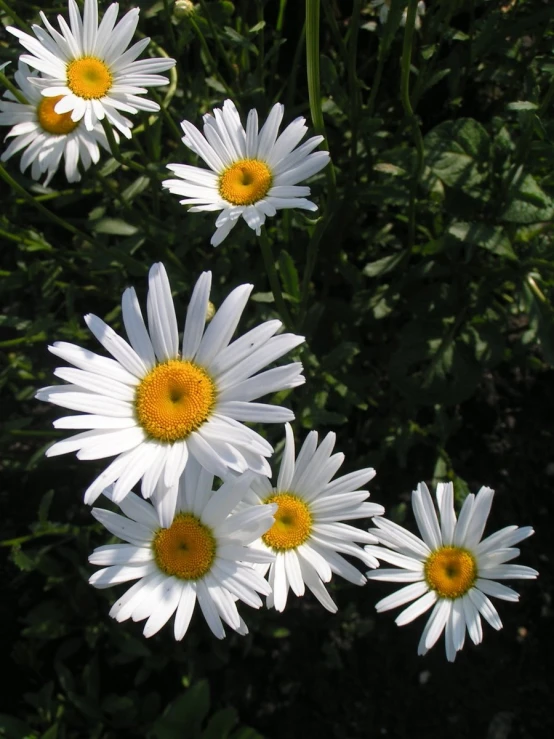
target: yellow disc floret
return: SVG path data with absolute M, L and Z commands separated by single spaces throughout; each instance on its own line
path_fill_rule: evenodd
M 462 597 L 474 584 L 477 577 L 477 565 L 474 555 L 468 550 L 453 546 L 446 546 L 432 552 L 426 561 L 424 567 L 425 578 L 430 588 L 435 591 L 441 598 L 456 599 Z
M 270 170 L 264 162 L 254 159 L 244 159 L 236 162 L 222 173 L 219 180 L 219 193 L 223 199 L 235 205 L 250 205 L 262 199 L 267 193 L 271 186 L 272 180 L 272 175 Z
M 101 98 L 108 92 L 112 85 L 113 80 L 112 75 L 107 65 L 101 60 L 95 57 L 85 56 L 70 62 L 67 66 L 67 85 L 72 92 L 77 96 L 88 100 Z
M 55 135 L 66 135 L 70 133 L 79 125 L 79 121 L 75 122 L 71 120 L 71 112 L 57 114 L 54 109 L 56 105 L 64 96 L 56 96 L 54 97 L 43 97 L 40 101 L 37 108 L 37 116 L 39 124 L 45 132 Z
M 191 432 L 199 428 L 209 416 L 215 403 L 215 385 L 204 369 L 189 361 L 171 360 L 158 365 L 145 376 L 137 388 L 135 405 L 138 422 L 151 438 L 166 442 L 173 442 L 185 439 Z
M 312 516 L 307 504 L 299 496 L 289 492 L 278 492 L 263 500 L 264 504 L 277 503 L 278 508 L 274 516 L 275 522 L 269 530 L 261 537 L 266 545 L 276 551 L 283 551 L 296 548 L 308 540 L 310 536 L 312 527 Z
M 160 570 L 167 575 L 186 580 L 197 580 L 202 578 L 210 571 L 216 555 L 216 541 L 211 530 L 194 515 L 187 513 L 178 513 L 170 527 L 158 530 L 152 543 L 155 560 Z

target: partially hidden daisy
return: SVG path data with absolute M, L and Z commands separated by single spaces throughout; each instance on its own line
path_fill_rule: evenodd
M 296 118 L 278 137 L 278 132 L 284 113 L 284 105 L 275 104 L 262 128 L 258 131 L 258 115 L 255 109 L 249 111 L 245 131 L 233 101 L 226 99 L 222 108 L 204 116 L 204 136 L 191 122 L 184 120 L 181 125 L 185 133 L 183 142 L 206 162 L 208 169 L 181 164 L 169 164 L 168 168 L 180 179 L 167 179 L 161 184 L 172 193 L 182 197 L 181 204 L 192 206 L 190 211 L 221 211 L 215 222 L 216 230 L 211 240 L 212 245 L 217 246 L 222 243 L 241 216 L 258 236 L 267 216 L 275 216 L 277 209 L 297 208 L 315 211 L 318 207 L 305 197 L 311 194 L 309 187 L 297 184 L 319 171 L 329 163 L 329 154 L 325 151 L 312 152 L 323 140 L 323 136 L 315 136 L 296 148 L 308 130 L 303 117 Z
M 417 537 L 402 527 L 384 518 L 374 519 L 375 528 L 370 530 L 381 546 L 366 546 L 368 553 L 399 568 L 374 570 L 367 573 L 368 579 L 411 583 L 377 603 L 376 609 L 380 612 L 414 601 L 396 619 L 397 625 L 405 625 L 433 607 L 419 643 L 418 654 L 423 655 L 436 643 L 444 630 L 447 660 L 454 661 L 457 652 L 463 648 L 466 630 L 474 643 L 478 644 L 483 640 L 481 616 L 495 629 L 503 628 L 499 616 L 488 596 L 510 601 L 518 601 L 519 593 L 496 581 L 507 579 L 535 579 L 539 573 L 530 567 L 504 564 L 519 555 L 519 550 L 513 546 L 533 534 L 532 527 L 509 526 L 481 540 L 495 492 L 485 486 L 475 495 L 466 496 L 458 520 L 455 515 L 452 483 L 438 484 L 436 493 L 439 515 L 438 519 L 432 499 L 425 483 L 420 483 L 412 495 L 412 506 L 422 538 Z
M 127 49 L 138 25 L 139 9 L 133 8 L 116 24 L 119 7 L 117 3 L 110 4 L 99 25 L 97 0 L 85 0 L 82 18 L 75 0 L 68 0 L 69 26 L 63 16 L 58 16 L 60 33 L 51 25 L 42 11 L 39 13 L 46 29 L 36 25 L 31 26 L 36 38 L 13 27 L 7 28 L 31 54 L 21 55 L 21 60 L 42 73 L 45 79 L 34 78 L 33 82 L 47 98 L 56 98 L 54 112 L 58 114 L 70 113 L 71 120 L 77 122 L 84 118 L 85 127 L 91 132 L 98 121 L 105 118 L 127 137 L 131 137 L 131 122 L 121 114 L 142 111 L 159 112 L 159 104 L 142 97 L 149 87 L 168 84 L 168 79 L 157 74 L 174 66 L 175 60 L 167 58 L 154 58 L 135 61 L 148 45 L 150 38 L 143 38 Z
M 370 5 L 375 9 L 379 8 L 379 20 L 383 25 L 387 22 L 390 10 L 391 0 L 372 0 Z M 425 15 L 426 7 L 424 1 L 420 0 L 417 5 L 415 21 L 414 26 L 418 31 L 421 27 L 421 18 Z M 402 12 L 401 24 L 405 26 L 407 17 L 407 8 Z
M 295 417 L 289 409 L 251 401 L 267 394 L 303 384 L 302 364 L 297 362 L 255 374 L 304 341 L 303 337 L 292 334 L 275 335 L 282 325 L 278 320 L 267 321 L 230 343 L 253 286 L 248 283 L 233 289 L 205 328 L 212 274 L 204 271 L 197 281 L 188 307 L 181 349 L 179 345 L 177 321 L 167 274 L 162 264 L 155 264 L 150 271 L 147 303 L 148 331 L 133 287 L 126 290 L 122 298 L 122 314 L 129 344 L 94 314 L 85 316 L 86 325 L 114 359 L 107 358 L 65 342 L 55 342 L 50 351 L 75 366 L 55 369 L 55 376 L 71 384 L 40 389 L 35 397 L 84 414 L 72 415 L 54 421 L 55 428 L 88 429 L 50 447 L 45 454 L 52 456 L 76 451 L 79 459 L 117 458 L 98 476 L 85 492 L 85 502 L 92 503 L 107 485 L 115 482 L 113 497 L 118 504 L 141 478 L 143 496 L 148 499 L 159 485 L 161 490 L 174 488 L 191 455 L 210 472 L 224 478 L 230 469 L 238 473 L 249 469 L 267 476 L 272 473 L 266 459 L 273 451 L 269 443 L 241 421 L 283 423 Z
M 79 182 L 81 177 L 78 167 L 79 160 L 85 170 L 100 160 L 100 145 L 109 151 L 108 144 L 103 128 L 98 124 L 89 132 L 81 121 L 73 122 L 69 113 L 57 114 L 54 109 L 59 97 L 45 98 L 31 81 L 39 76 L 20 61 L 18 70 L 15 74 L 15 81 L 29 104 L 20 103 L 11 92 L 7 91 L 0 103 L 0 125 L 8 125 L 12 126 L 6 137 L 13 139 L 2 155 L 1 160 L 6 161 L 14 154 L 23 150 L 20 165 L 21 173 L 31 165 L 31 175 L 36 181 L 46 173 L 44 185 L 48 185 L 64 157 L 65 161 L 65 175 L 68 182 Z
M 258 593 L 266 595 L 271 591 L 264 578 L 254 570 L 251 563 L 267 562 L 271 557 L 267 553 L 253 550 L 249 544 L 272 525 L 276 505 L 256 506 L 236 514 L 230 514 L 244 494 L 250 482 L 251 472 L 229 479 L 214 493 L 212 489 L 214 477 L 193 461 L 186 469 L 180 481 L 176 512 L 167 523 L 161 522 L 156 507 L 131 492 L 119 505 L 123 515 L 100 508 L 93 508 L 92 513 L 107 529 L 125 542 L 98 547 L 89 558 L 90 563 L 103 567 L 90 577 L 90 583 L 97 588 L 107 588 L 124 582 L 137 581 L 111 608 L 110 615 L 120 622 L 130 618 L 137 622 L 147 618 L 143 633 L 147 638 L 159 631 L 175 613 L 174 636 L 179 641 L 186 634 L 197 601 L 209 627 L 218 639 L 225 636 L 223 621 L 240 634 L 247 634 L 248 630 L 237 609 L 237 599 L 257 609 L 263 604 Z M 104 493 L 113 500 L 113 493 L 109 490 Z
M 256 566 L 265 575 L 269 567 L 269 582 L 274 592 L 267 598 L 267 606 L 282 612 L 286 605 L 289 588 L 298 596 L 304 595 L 306 585 L 325 608 L 336 613 L 337 607 L 323 584 L 330 581 L 333 571 L 355 585 L 363 585 L 367 579 L 340 554 L 357 557 L 368 566 L 377 567 L 379 561 L 355 543 L 378 542 L 372 535 L 342 521 L 382 515 L 384 510 L 382 506 L 364 501 L 370 496 L 368 491 L 357 489 L 375 476 L 375 469 L 367 468 L 331 480 L 344 461 L 343 453 L 332 454 L 336 437 L 331 431 L 317 447 L 318 433 L 312 430 L 307 436 L 296 460 L 294 437 L 290 425 L 286 423 L 286 442 L 276 484 L 273 488 L 268 479 L 257 476 L 246 501 L 260 504 L 277 504 L 274 525 L 253 545 L 276 555 L 274 563 Z

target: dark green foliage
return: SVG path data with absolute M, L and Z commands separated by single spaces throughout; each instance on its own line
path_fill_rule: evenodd
M 278 313 L 256 236 L 242 221 L 219 249 L 209 246 L 215 214 L 190 214 L 160 186 L 168 162 L 199 163 L 180 140 L 179 122 L 185 118 L 200 126 L 202 115 L 232 96 L 243 116 L 255 106 L 262 121 L 275 101 L 285 102 L 285 122 L 311 114 L 305 73 L 304 2 L 202 0 L 191 15 L 176 15 L 173 0 L 122 0 L 120 8 L 141 7 L 140 30 L 178 62 L 171 86 L 155 92 L 164 114 L 136 118 L 133 142 L 122 142 L 120 159 L 107 155 L 74 186 L 59 172 L 47 189 L 19 172 L 18 154 L 3 166 L 27 193 L 5 192 L 0 213 L 2 311 L 0 318 L 1 455 L 0 544 L 8 557 L 1 562 L 0 635 L 4 682 L 0 695 L 0 736 L 16 739 L 233 739 L 322 737 L 356 739 L 364 737 L 530 739 L 552 736 L 552 479 L 554 459 L 554 60 L 554 4 L 541 0 L 429 0 L 421 31 L 413 36 L 408 93 L 414 117 L 401 104 L 404 1 L 395 0 L 384 28 L 366 1 L 321 0 L 320 68 L 323 117 L 335 175 L 323 171 L 309 183 L 319 212 L 283 211 L 267 223 L 276 269 L 292 326 L 308 339 L 297 355 L 305 365 L 306 385 L 277 398 L 296 412 L 295 435 L 300 442 L 311 428 L 337 432 L 337 450 L 346 453 L 345 472 L 373 465 L 379 474 L 371 484 L 372 500 L 385 504 L 388 516 L 415 530 L 408 495 L 418 481 L 454 480 L 458 502 L 485 483 L 498 491 L 489 527 L 533 524 L 538 535 L 522 546 L 522 561 L 542 572 L 537 583 L 520 585 L 521 604 L 499 605 L 504 631 L 487 629 L 480 649 L 467 644 L 454 666 L 446 664 L 441 643 L 424 660 L 415 654 L 422 622 L 398 631 L 390 614 L 375 615 L 374 603 L 392 589 L 374 582 L 361 589 L 337 580 L 331 587 L 341 609 L 333 617 L 310 597 L 290 600 L 285 614 L 241 608 L 252 634 L 217 642 L 197 612 L 183 643 L 174 644 L 170 625 L 146 641 L 140 624 L 112 622 L 107 612 L 123 587 L 97 591 L 89 586 L 88 554 L 107 539 L 82 502 L 83 491 L 105 462 L 78 462 L 73 455 L 44 459 L 46 446 L 65 435 L 50 428 L 59 411 L 32 399 L 37 388 L 51 384 L 57 362 L 46 345 L 60 339 L 99 351 L 81 316 L 91 311 L 122 331 L 119 296 L 131 283 L 144 301 L 148 266 L 161 259 L 169 271 L 179 317 L 183 318 L 193 284 L 201 270 L 212 269 L 216 306 L 235 285 L 252 281 L 256 288 L 240 326 L 241 332 Z M 51 19 L 67 10 L 64 0 L 49 3 L 0 2 L 1 23 L 10 25 L 9 7 L 30 24 L 42 8 Z M 0 33 L 0 60 L 13 62 L 3 72 L 12 80 L 19 49 L 10 34 Z M 279 450 L 284 429 L 267 427 L 267 437 Z

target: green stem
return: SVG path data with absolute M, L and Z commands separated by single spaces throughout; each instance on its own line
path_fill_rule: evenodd
M 260 246 L 267 274 L 276 305 L 284 324 L 289 328 L 293 329 L 293 323 L 282 293 L 280 283 L 275 266 L 275 261 L 270 243 L 267 234 L 265 226 L 262 226 L 260 237 Z
M 0 163 L 0 177 L 16 192 L 52 221 L 66 230 L 78 236 L 89 244 L 94 245 L 94 241 L 85 233 L 51 211 L 43 205 L 35 200 L 35 198 L 22 187 L 17 181 L 12 178 Z
M 351 106 L 351 141 L 350 164 L 350 187 L 354 186 L 356 182 L 358 135 L 358 117 L 360 109 L 360 89 L 357 74 L 357 54 L 358 36 L 361 5 L 360 0 L 355 0 L 352 14 L 350 22 L 350 28 L 348 40 L 348 70 L 349 90 Z
M 370 119 L 373 115 L 375 104 L 383 73 L 385 64 L 387 58 L 385 54 L 379 54 L 377 70 L 373 79 L 367 108 L 368 112 L 368 116 Z
M 303 275 L 301 300 L 299 316 L 299 327 L 303 325 L 307 311 L 310 283 L 317 259 L 320 241 L 325 230 L 331 219 L 331 214 L 319 219 L 316 225 L 308 246 L 307 253 L 305 270 Z
M 205 56 L 208 62 L 209 68 L 209 74 L 215 76 L 223 87 L 225 88 L 226 93 L 230 98 L 234 98 L 235 96 L 233 92 L 219 72 L 217 63 L 215 62 L 205 38 L 194 17 L 189 15 L 189 21 L 200 43 Z
M 233 81 L 237 81 L 237 71 L 232 64 L 229 58 L 229 55 L 223 46 L 220 39 L 220 35 L 212 20 L 209 8 L 207 6 L 205 0 L 200 0 L 200 5 L 202 9 L 202 13 L 207 21 L 212 35 L 213 36 L 218 54 L 228 70 Z M 192 16 L 190 16 L 191 22 L 192 20 Z
M 26 105 L 30 104 L 20 90 L 12 84 L 2 71 L 0 74 L 0 81 L 14 96 L 21 103 Z
M 14 21 L 18 26 L 34 37 L 31 27 L 14 12 L 7 3 L 2 0 L 0 0 L 0 9 L 3 9 Z
M 68 525 L 55 529 L 51 529 L 51 530 L 19 537 L 12 539 L 0 541 L 0 547 L 7 547 L 20 546 L 20 545 L 44 536 L 56 536 L 68 534 L 74 529 Z
M 146 168 L 129 159 L 124 159 L 121 154 L 118 144 L 116 140 L 110 123 L 104 118 L 101 122 L 109 144 L 112 155 L 119 163 L 143 174 L 147 174 Z
M 409 228 L 409 251 L 413 248 L 415 240 L 415 222 L 417 189 L 424 162 L 424 146 L 421 131 L 410 100 L 410 72 L 413 38 L 418 0 L 409 0 L 404 37 L 401 67 L 401 100 L 406 116 L 410 123 L 417 152 L 416 165 L 412 178 L 408 216 Z
M 169 113 L 167 109 L 166 104 L 162 101 L 159 96 L 153 88 L 151 91 L 153 99 L 160 105 L 162 115 L 167 123 L 171 129 L 173 133 L 176 138 L 177 142 L 180 142 L 184 134 L 184 133 L 175 122 L 171 115 Z
M 310 109 L 313 125 L 316 132 L 324 137 L 321 147 L 329 152 L 322 109 L 320 78 L 320 53 L 319 46 L 320 24 L 320 0 L 306 0 L 306 53 L 307 75 Z M 336 176 L 332 161 L 326 169 L 329 191 L 328 201 L 334 200 L 336 188 Z

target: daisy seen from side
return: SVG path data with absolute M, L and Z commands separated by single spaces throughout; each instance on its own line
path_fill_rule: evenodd
M 75 366 L 55 369 L 55 376 L 71 384 L 42 388 L 35 397 L 81 413 L 54 420 L 55 428 L 86 430 L 56 443 L 46 451 L 47 457 L 76 451 L 79 459 L 115 458 L 87 489 L 84 501 L 92 504 L 105 487 L 114 482 L 113 499 L 118 504 L 140 479 L 144 498 L 166 491 L 175 504 L 177 482 L 190 456 L 211 472 L 224 479 L 229 470 L 240 473 L 250 469 L 265 476 L 272 473 L 266 458 L 272 454 L 271 444 L 241 422 L 283 423 L 295 417 L 289 409 L 252 401 L 264 395 L 303 384 L 302 364 L 298 362 L 258 372 L 303 342 L 305 338 L 292 334 L 276 334 L 282 324 L 276 319 L 259 325 L 230 343 L 253 286 L 248 284 L 238 286 L 227 296 L 206 328 L 212 273 L 204 271 L 195 284 L 187 312 L 182 342 L 179 347 L 178 326 L 168 278 L 161 262 L 150 269 L 147 305 L 147 330 L 134 289 L 129 287 L 122 296 L 122 315 L 129 343 L 95 315 L 84 316 L 90 330 L 114 359 L 104 357 L 66 342 L 55 342 L 50 351 Z
M 488 596 L 510 601 L 519 601 L 518 593 L 497 581 L 508 579 L 535 579 L 539 572 L 523 565 L 504 564 L 519 555 L 519 550 L 513 546 L 533 534 L 532 527 L 509 526 L 482 540 L 494 493 L 489 487 L 482 487 L 477 494 L 467 495 L 457 520 L 454 508 L 453 483 L 437 484 L 436 496 L 439 518 L 426 484 L 421 482 L 412 495 L 412 506 L 421 535 L 421 539 L 400 526 L 384 518 L 374 519 L 375 528 L 369 530 L 379 541 L 380 546 L 368 545 L 365 550 L 378 559 L 394 565 L 399 569 L 383 569 L 367 572 L 368 579 L 408 583 L 405 587 L 378 602 L 375 609 L 380 612 L 411 603 L 396 619 L 397 625 L 404 625 L 433 608 L 419 642 L 418 654 L 423 655 L 435 644 L 444 630 L 447 659 L 452 662 L 464 645 L 466 630 L 474 643 L 479 644 L 483 638 L 481 616 L 495 629 L 503 628 L 500 618 Z
M 204 116 L 203 134 L 191 123 L 185 120 L 181 124 L 185 134 L 182 142 L 207 163 L 209 169 L 181 164 L 169 164 L 168 168 L 180 179 L 166 179 L 161 185 L 181 197 L 180 204 L 191 206 L 190 211 L 221 211 L 215 222 L 216 230 L 211 240 L 213 247 L 221 244 L 241 216 L 258 236 L 267 216 L 274 216 L 279 209 L 298 208 L 313 211 L 318 207 L 306 197 L 310 195 L 310 188 L 297 184 L 324 168 L 329 163 L 329 154 L 325 151 L 313 151 L 323 140 L 323 136 L 314 136 L 298 147 L 307 130 L 304 117 L 297 118 L 278 136 L 279 129 L 284 113 L 284 105 L 275 104 L 260 131 L 257 110 L 250 110 L 245 130 L 232 100 L 226 100 L 222 107 Z
M 390 6 L 391 0 L 372 0 L 370 4 L 375 10 L 379 9 L 379 19 L 383 26 L 387 22 L 390 10 Z M 414 28 L 415 27 L 418 31 L 420 29 L 422 23 L 421 19 L 424 15 L 426 11 L 425 1 L 421 0 L 417 4 Z M 407 17 L 407 8 L 402 12 L 401 25 L 405 25 Z
M 298 596 L 304 595 L 306 585 L 327 610 L 336 613 L 337 607 L 324 586 L 334 573 L 357 585 L 363 585 L 367 580 L 342 554 L 356 557 L 370 567 L 378 567 L 378 560 L 355 543 L 377 542 L 372 535 L 342 521 L 382 515 L 384 508 L 377 504 L 365 502 L 369 495 L 369 491 L 357 489 L 376 476 L 373 468 L 362 469 L 332 480 L 345 459 L 342 453 L 332 454 L 336 437 L 331 431 L 317 447 L 318 435 L 314 430 L 309 433 L 296 459 L 294 437 L 291 426 L 287 423 L 285 447 L 275 488 L 267 478 L 256 476 L 245 502 L 265 505 L 276 504 L 275 523 L 253 546 L 276 555 L 273 564 L 255 565 L 265 575 L 269 568 L 269 582 L 273 592 L 267 599 L 267 605 L 283 612 L 287 602 L 289 588 Z
M 64 158 L 64 172 L 69 183 L 81 181 L 81 175 L 78 168 L 79 160 L 85 170 L 100 160 L 100 146 L 109 151 L 107 139 L 101 126 L 97 125 L 89 132 L 80 121 L 76 122 L 72 121 L 69 113 L 57 114 L 54 109 L 58 98 L 45 98 L 31 81 L 39 76 L 21 61 L 15 75 L 15 81 L 27 101 L 27 105 L 19 101 L 9 90 L 0 101 L 0 125 L 13 126 L 5 137 L 13 139 L 1 156 L 1 161 L 6 161 L 15 154 L 22 151 L 20 169 L 23 174 L 31 164 L 31 175 L 36 181 L 46 174 L 44 185 L 48 185 Z M 113 132 L 118 140 L 117 132 Z
M 39 14 L 46 28 L 33 24 L 34 37 L 14 27 L 7 28 L 29 53 L 21 56 L 21 60 L 42 73 L 43 78 L 34 78 L 33 82 L 45 97 L 56 98 L 54 112 L 58 114 L 69 113 L 73 123 L 83 119 L 87 130 L 92 131 L 97 122 L 105 118 L 127 138 L 131 137 L 131 122 L 124 117 L 124 113 L 135 114 L 139 111 L 159 112 L 159 104 L 141 96 L 149 92 L 146 88 L 168 84 L 168 79 L 157 74 L 174 66 L 175 60 L 167 58 L 152 58 L 135 61 L 149 44 L 150 38 L 144 38 L 127 48 L 135 33 L 139 17 L 139 8 L 132 9 L 116 24 L 119 7 L 117 3 L 110 4 L 99 25 L 97 0 L 85 0 L 82 17 L 75 0 L 68 0 L 69 26 L 63 16 L 58 16 L 59 32 L 50 24 L 42 10 Z
M 174 634 L 176 640 L 181 640 L 187 631 L 197 601 L 209 627 L 217 638 L 225 638 L 223 622 L 242 635 L 249 632 L 237 609 L 237 601 L 241 601 L 256 609 L 263 605 L 258 593 L 266 595 L 271 591 L 264 578 L 253 568 L 251 563 L 267 562 L 271 555 L 251 549 L 250 543 L 271 526 L 276 505 L 256 506 L 236 515 L 231 513 L 243 496 L 252 476 L 249 472 L 226 481 L 217 491 L 213 492 L 213 477 L 196 462 L 188 464 L 180 480 L 176 510 L 167 524 L 162 523 L 155 507 L 131 492 L 120 503 L 121 514 L 100 508 L 93 508 L 92 514 L 111 533 L 126 542 L 97 547 L 89 558 L 90 563 L 103 567 L 90 577 L 89 581 L 95 588 L 106 588 L 126 582 L 137 581 L 111 608 L 110 615 L 120 622 L 131 618 L 135 621 L 146 620 L 143 633 L 146 638 L 158 632 L 175 613 Z M 113 500 L 112 490 L 104 493 Z

